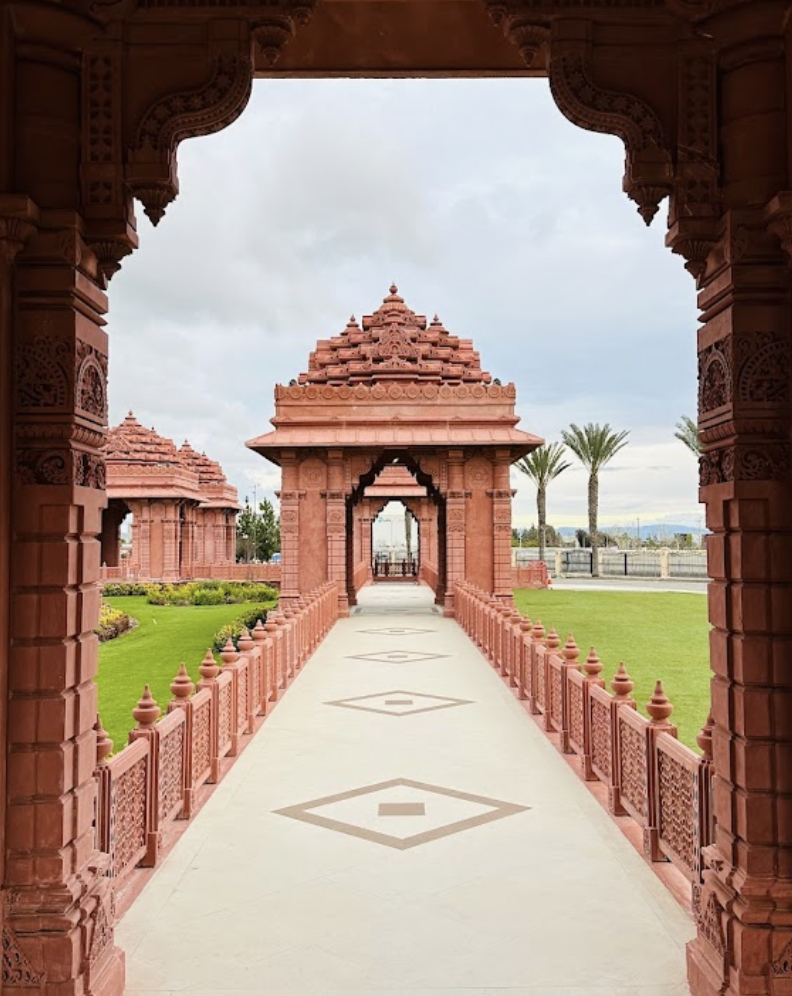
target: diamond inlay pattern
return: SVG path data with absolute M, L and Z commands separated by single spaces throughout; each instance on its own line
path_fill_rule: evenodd
M 526 811 L 529 807 L 403 778 L 396 778 L 277 810 L 276 814 L 397 849 L 404 850 Z
M 414 663 L 422 661 L 447 658 L 450 655 L 444 654 L 429 654 L 412 651 L 398 650 L 392 650 L 356 655 L 348 655 L 348 659 L 354 659 L 372 661 L 379 663 L 399 664 L 404 663 Z
M 399 717 L 471 704 L 471 700 L 467 700 L 401 690 L 391 690 L 385 692 L 331 701 L 324 704 L 363 711 Z
M 367 634 L 391 636 L 403 636 L 424 634 L 437 632 L 436 630 L 408 627 L 398 627 L 394 626 L 375 629 L 360 630 L 359 632 Z

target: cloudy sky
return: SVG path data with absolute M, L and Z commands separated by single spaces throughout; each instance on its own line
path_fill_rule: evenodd
M 693 281 L 663 244 L 663 217 L 648 231 L 621 190 L 623 150 L 618 139 L 577 130 L 556 111 L 545 80 L 258 80 L 247 112 L 227 131 L 180 146 L 180 195 L 156 230 L 140 212 L 141 248 L 114 279 L 111 290 L 111 420 L 114 425 L 131 408 L 143 423 L 180 442 L 185 438 L 221 463 L 242 497 L 270 494 L 278 485 L 278 470 L 243 447 L 244 440 L 269 429 L 274 387 L 304 371 L 313 343 L 341 331 L 350 315 L 375 311 L 393 280 L 416 312 L 439 315 L 450 332 L 474 340 L 491 375 L 516 382 L 522 428 L 552 440 L 571 422 L 605 422 L 630 432 L 630 443 L 602 476 L 600 510 L 602 523 L 669 522 L 700 523 L 695 460 L 672 435 L 681 413 L 695 414 L 695 295 Z M 586 474 L 577 466 L 559 477 L 550 490 L 548 520 L 556 526 L 585 524 Z M 526 526 L 535 520 L 535 495 L 527 479 L 515 473 L 515 519 Z

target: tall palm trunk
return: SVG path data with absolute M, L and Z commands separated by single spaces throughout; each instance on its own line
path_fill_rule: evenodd
M 592 553 L 592 577 L 598 577 L 600 573 L 599 568 L 599 554 L 597 525 L 598 503 L 598 473 L 592 473 L 589 478 L 588 491 L 588 502 L 589 530 Z
M 540 561 L 545 561 L 545 543 L 546 521 L 546 489 L 540 485 L 537 490 L 537 505 L 538 519 L 539 541 L 539 557 Z

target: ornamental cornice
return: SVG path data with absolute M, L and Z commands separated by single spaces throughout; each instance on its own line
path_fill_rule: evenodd
M 385 384 L 379 383 L 371 386 L 359 384 L 355 386 L 347 385 L 336 386 L 324 385 L 276 385 L 275 390 L 275 401 L 341 401 L 380 402 L 388 400 L 409 402 L 426 401 L 441 404 L 449 400 L 490 401 L 513 401 L 517 398 L 515 384 L 441 384 L 429 383 Z

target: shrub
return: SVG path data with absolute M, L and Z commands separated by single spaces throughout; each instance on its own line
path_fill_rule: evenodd
M 137 621 L 121 610 L 113 608 L 105 602 L 101 603 L 99 624 L 93 631 L 98 635 L 100 643 L 114 639 L 137 626 Z
M 243 582 L 197 581 L 179 585 L 165 584 L 148 586 L 148 600 L 149 604 L 182 606 L 187 605 L 214 605 L 272 601 L 277 599 L 278 592 L 264 583 Z
M 120 582 L 106 582 L 102 587 L 104 597 L 141 596 L 148 595 L 152 588 L 157 587 L 156 585 L 131 582 L 118 581 Z
M 198 589 L 193 593 L 192 600 L 192 604 L 197 606 L 204 605 L 217 605 L 224 604 L 226 601 L 222 590 L 202 587 Z
M 233 620 L 223 626 L 214 634 L 212 646 L 215 652 L 221 651 L 229 636 L 236 643 L 243 629 L 252 630 L 259 618 L 265 624 L 268 613 L 276 604 L 274 600 L 264 604 L 260 604 L 252 607 Z

